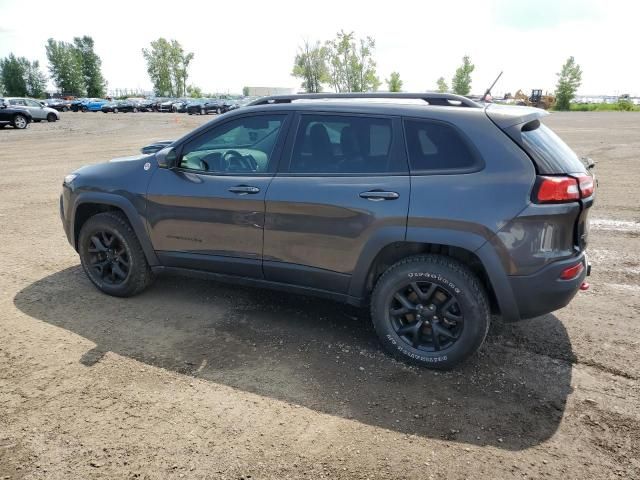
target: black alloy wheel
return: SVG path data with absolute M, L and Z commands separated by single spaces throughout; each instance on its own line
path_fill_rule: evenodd
M 130 273 L 130 256 L 125 244 L 113 231 L 104 230 L 96 232 L 91 235 L 88 250 L 90 255 L 88 265 L 93 274 L 102 281 L 110 285 L 120 285 L 126 281 Z
M 411 347 L 429 352 L 437 352 L 445 350 L 452 346 L 459 338 L 464 326 L 464 317 L 455 295 L 447 289 L 435 283 L 419 281 L 413 281 L 398 289 L 389 302 L 388 311 L 393 329 L 399 337 Z

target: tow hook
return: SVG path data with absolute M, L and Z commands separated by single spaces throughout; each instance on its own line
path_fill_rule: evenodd
M 589 282 L 583 281 L 579 288 L 582 291 L 586 291 L 590 288 L 590 284 L 588 283 Z

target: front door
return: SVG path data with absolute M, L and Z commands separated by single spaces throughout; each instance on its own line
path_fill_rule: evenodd
M 42 120 L 46 120 L 47 113 L 41 103 L 35 100 L 29 99 L 25 99 L 26 104 L 27 108 L 32 115 L 34 119 Z
M 287 150 L 291 152 L 286 166 L 274 179 L 266 196 L 266 213 L 264 259 L 263 267 L 266 279 L 341 293 L 349 293 L 352 277 L 357 273 L 359 259 L 368 252 L 378 252 L 382 246 L 405 239 L 410 189 L 407 161 L 403 146 L 400 119 L 392 117 L 345 114 L 306 113 L 299 115 L 297 133 Z
M 263 277 L 261 269 L 265 205 L 264 200 L 281 152 L 282 135 L 288 115 L 282 112 L 271 114 L 255 114 L 232 118 L 223 123 L 218 123 L 178 148 L 178 163 L 174 169 L 158 169 L 151 180 L 147 196 L 147 217 L 152 243 L 163 265 L 259 278 Z

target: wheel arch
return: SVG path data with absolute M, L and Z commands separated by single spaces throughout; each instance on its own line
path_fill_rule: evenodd
M 365 249 L 352 276 L 349 293 L 352 297 L 359 297 L 367 301 L 378 279 L 387 268 L 405 257 L 422 254 L 438 254 L 453 258 L 464 264 L 480 279 L 488 294 L 492 313 L 500 314 L 506 321 L 519 320 L 519 314 L 511 287 L 499 257 L 490 242 L 479 235 L 466 232 L 441 232 L 437 235 L 408 235 L 405 240 L 380 243 L 373 249 Z
M 79 233 L 84 223 L 91 217 L 97 214 L 110 211 L 119 212 L 123 214 L 133 229 L 141 245 L 146 258 L 150 266 L 155 266 L 159 265 L 159 261 L 155 253 L 143 222 L 135 208 L 128 200 L 122 197 L 112 194 L 96 192 L 88 192 L 79 195 L 76 200 L 71 218 L 73 219 L 71 226 L 74 245 L 77 251 Z

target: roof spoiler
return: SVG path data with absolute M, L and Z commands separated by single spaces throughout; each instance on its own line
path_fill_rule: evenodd
M 485 109 L 486 114 L 493 123 L 503 130 L 515 125 L 527 123 L 534 120 L 538 120 L 543 117 L 549 114 L 549 112 L 538 108 L 522 106 L 514 106 L 495 104 L 488 104 Z
M 466 97 L 453 94 L 443 93 L 408 93 L 375 92 L 371 93 L 322 93 L 268 96 L 260 98 L 248 104 L 249 106 L 290 103 L 297 100 L 315 100 L 348 99 L 415 99 L 422 100 L 430 105 L 443 106 L 456 106 L 477 108 L 481 108 L 481 105 Z

